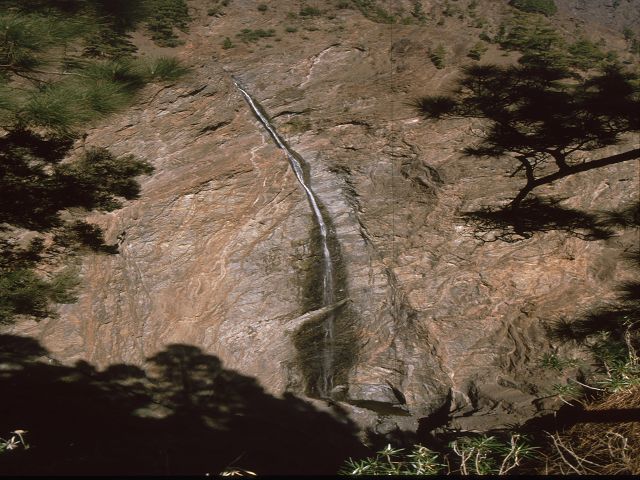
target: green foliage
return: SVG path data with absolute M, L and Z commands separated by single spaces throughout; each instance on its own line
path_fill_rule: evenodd
M 310 130 L 312 126 L 310 121 L 308 117 L 305 116 L 301 118 L 297 117 L 290 120 L 283 125 L 283 129 L 288 133 L 299 133 L 306 132 Z
M 211 0 L 215 4 L 208 8 L 207 12 L 208 16 L 220 16 L 224 15 L 223 9 L 230 4 L 230 0 Z
M 583 396 L 584 392 L 582 388 L 578 384 L 574 383 L 567 383 L 565 384 L 555 384 L 552 386 L 553 394 L 559 396 L 566 403 L 570 403 L 566 400 L 574 400 L 578 399 Z
M 235 46 L 229 37 L 225 37 L 225 38 L 222 44 L 222 48 L 225 49 L 229 49 L 234 47 Z
M 317 8 L 309 6 L 302 6 L 298 14 L 302 17 L 305 17 L 320 16 L 322 12 Z
M 186 30 L 189 18 L 185 0 L 45 0 L 34 2 L 26 2 L 15 0 L 2 0 L 11 13 L 3 17 L 9 18 L 10 28 L 4 28 L 9 34 L 6 40 L 16 39 L 16 31 L 19 38 L 16 44 L 25 46 L 14 51 L 21 63 L 33 61 L 33 51 L 37 52 L 52 46 L 63 45 L 72 40 L 83 39 L 85 43 L 84 54 L 92 58 L 115 59 L 131 56 L 137 50 L 131 41 L 128 33 L 141 25 L 146 25 L 156 43 L 163 46 L 174 46 L 179 43 L 173 29 Z M 0 23 L 7 27 L 6 20 Z
M 602 51 L 598 45 L 585 38 L 580 38 L 568 46 L 569 64 L 573 67 L 583 70 L 587 70 L 598 67 L 606 63 L 608 61 L 615 60 L 615 58 Z
M 413 4 L 413 7 L 411 13 L 412 17 L 414 17 L 418 22 L 422 24 L 426 23 L 427 19 L 427 17 L 426 12 L 425 12 L 421 1 L 419 0 L 415 0 Z
M 131 42 L 131 38 L 128 34 L 116 31 L 108 27 L 104 27 L 97 30 L 94 34 L 89 36 L 86 40 L 86 45 L 83 51 L 83 55 L 90 58 L 113 59 L 117 59 L 131 57 L 136 53 L 137 47 Z
M 186 75 L 190 70 L 174 57 L 160 57 L 149 62 L 143 71 L 144 73 L 144 79 L 148 81 L 158 81 L 165 82 L 174 81 Z
M 559 357 L 555 354 L 545 353 L 540 361 L 540 365 L 542 368 L 551 369 L 556 371 L 561 372 L 567 368 L 571 367 L 575 367 L 577 365 L 577 361 L 573 359 L 566 359 Z
M 151 33 L 151 37 L 158 45 L 168 47 L 173 47 L 177 46 L 181 43 L 175 33 L 175 29 L 186 31 L 190 20 L 187 4 L 184 0 L 147 0 L 148 9 L 150 16 L 146 23 L 148 29 Z
M 478 41 L 472 48 L 468 53 L 467 56 L 472 59 L 474 60 L 478 60 L 479 61 L 484 54 L 488 49 L 487 45 L 484 42 Z
M 584 71 L 615 63 L 617 59 L 613 52 L 606 53 L 602 50 L 600 45 L 582 37 L 567 45 L 563 38 L 547 20 L 540 16 L 524 14 L 518 14 L 502 25 L 495 39 L 503 49 L 521 51 L 524 55 L 518 60 L 522 64 L 535 66 L 550 65 L 560 68 L 576 68 Z
M 68 270 L 54 276 L 48 281 L 41 278 L 31 269 L 23 268 L 15 269 L 0 269 L 0 324 L 9 323 L 15 315 L 29 315 L 38 318 L 42 318 L 52 315 L 50 308 L 51 302 L 62 303 L 70 303 L 75 301 L 74 291 L 79 283 L 76 273 Z
M 462 10 L 456 5 L 452 5 L 449 0 L 445 0 L 443 7 L 443 11 L 442 12 L 445 17 L 451 17 L 462 14 Z
M 378 0 L 352 0 L 355 7 L 367 18 L 377 23 L 392 24 L 396 22 L 396 18 L 384 8 L 378 4 Z
M 15 13 L 0 13 L 0 31 L 4 32 L 0 40 L 0 64 L 5 68 L 20 70 L 35 68 L 44 63 L 42 52 L 51 47 L 58 45 L 64 45 L 87 29 L 86 25 L 68 18 L 63 18 L 53 15 L 48 16 L 32 14 L 22 15 Z
M 523 53 L 520 63 L 534 65 L 546 64 L 562 67 L 567 65 L 566 54 L 566 47 L 563 39 L 551 25 L 542 17 L 523 14 L 519 14 L 501 26 L 495 41 L 499 43 L 501 47 L 510 50 L 517 50 Z
M 298 31 L 299 30 L 295 27 L 291 26 L 287 26 L 285 29 L 286 32 L 289 33 L 294 33 Z
M 243 43 L 256 42 L 262 38 L 267 38 L 275 36 L 275 29 L 270 29 L 266 30 L 260 29 L 253 30 L 251 29 L 243 29 L 240 33 L 236 34 Z
M 431 61 L 437 69 L 441 69 L 445 67 L 445 63 L 446 51 L 443 45 L 439 44 L 436 48 L 429 50 L 429 57 Z
M 488 43 L 492 43 L 493 41 L 493 40 L 488 34 L 486 31 L 484 31 L 479 34 L 479 39 Z
M 410 454 L 404 454 L 404 449 L 393 449 L 389 443 L 384 449 L 377 452 L 376 456 L 360 460 L 349 459 L 341 471 L 341 475 L 433 475 L 437 474 L 443 470 L 445 466 L 442 462 L 439 454 L 430 450 L 422 445 L 415 445 Z
M 48 130 L 63 133 L 68 133 L 77 125 L 82 124 L 114 112 L 130 104 L 133 98 L 132 85 L 125 80 L 119 81 L 112 79 L 87 77 L 82 79 L 74 78 L 48 85 L 32 93 L 17 114 L 18 121 L 21 125 L 29 127 L 42 127 Z
M 175 60 L 162 58 L 146 66 L 129 58 L 133 50 L 127 44 L 125 29 L 134 26 L 144 16 L 142 6 L 150 7 L 150 0 L 127 2 L 69 1 L 69 8 L 73 7 L 74 16 L 64 11 L 61 3 L 52 1 L 27 4 L 18 2 L 6 13 L 0 14 L 0 28 L 7 33 L 0 38 L 0 118 L 5 128 L 41 128 L 59 133 L 70 134 L 74 128 L 114 112 L 130 104 L 135 94 L 146 82 L 172 80 L 185 73 L 185 69 Z M 70 44 L 78 46 L 88 35 L 93 39 L 84 48 L 85 56 L 102 58 L 99 60 L 87 60 L 77 56 L 64 55 L 65 45 Z
M 640 42 L 636 36 L 635 32 L 629 27 L 625 27 L 622 31 L 622 33 L 627 44 L 628 50 L 631 53 L 635 55 L 640 55 Z
M 128 60 L 83 62 L 73 71 L 63 72 L 53 81 L 46 83 L 37 83 L 31 90 L 22 88 L 11 97 L 11 89 L 4 88 L 10 101 L 4 103 L 0 100 L 0 108 L 4 107 L 3 115 L 11 123 L 24 128 L 43 128 L 50 131 L 68 135 L 78 126 L 120 110 L 133 102 L 135 95 L 148 81 L 173 81 L 185 74 L 188 70 L 175 59 L 162 57 L 152 61 L 144 62 L 136 62 Z M 0 89 L 0 99 L 4 96 Z
M 532 13 L 542 14 L 548 16 L 554 15 L 557 11 L 557 7 L 554 0 L 511 0 L 509 4 L 516 8 L 525 12 Z
M 521 465 L 524 460 L 532 457 L 536 451 L 536 447 L 531 446 L 528 439 L 518 434 L 512 434 L 508 441 L 501 440 L 494 436 L 485 435 L 472 437 L 463 437 L 453 441 L 449 446 L 451 454 L 443 455 L 420 445 L 415 445 L 409 454 L 405 453 L 404 449 L 395 449 L 388 445 L 374 456 L 360 460 L 349 459 L 340 473 L 344 475 L 441 475 L 455 473 L 466 475 L 504 475 Z

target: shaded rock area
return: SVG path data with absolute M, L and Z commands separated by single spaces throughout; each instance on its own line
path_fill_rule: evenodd
M 113 364 L 101 371 L 83 360 L 70 367 L 56 364 L 38 343 L 27 337 L 0 335 L 0 382 L 3 392 L 14 392 L 0 403 L 0 428 L 11 428 L 18 423 L 27 431 L 31 448 L 4 455 L 0 462 L 2 474 L 25 475 L 214 475 L 226 469 L 233 470 L 240 468 L 265 474 L 334 474 L 349 455 L 360 455 L 367 452 L 356 437 L 356 427 L 340 409 L 333 408 L 332 414 L 320 411 L 290 393 L 278 399 L 266 393 L 256 380 L 225 368 L 218 358 L 189 345 L 174 344 L 167 346 L 148 359 L 146 372 L 132 364 Z
M 87 256 L 82 267 L 83 288 L 78 303 L 60 307 L 60 317 L 14 325 L 9 333 L 35 337 L 61 363 L 85 360 L 99 368 L 121 363 L 140 366 L 170 344 L 187 344 L 223 361 L 225 367 L 256 378 L 270 395 L 305 394 L 308 385 L 295 339 L 301 328 L 319 315 L 308 315 L 309 271 L 319 260 L 311 256 L 313 217 L 304 195 L 285 158 L 253 116 L 229 77 L 235 74 L 267 112 L 288 142 L 309 163 L 312 185 L 332 223 L 348 302 L 337 311 L 337 342 L 345 352 L 333 400 L 365 430 L 382 435 L 414 430 L 437 415 L 429 430 L 447 422 L 452 429 L 479 431 L 516 424 L 559 406 L 551 390 L 559 375 L 539 366 L 543 353 L 582 356 L 573 346 L 550 339 L 546 330 L 555 319 L 572 316 L 613 295 L 613 285 L 631 276 L 620 254 L 637 244 L 637 233 L 615 227 L 611 238 L 593 241 L 552 229 L 515 242 L 501 242 L 499 229 L 481 232 L 463 216 L 486 206 L 504 205 L 524 182 L 509 175 L 514 165 L 507 160 L 465 158 L 461 151 L 483 124 L 465 119 L 425 123 L 409 105 L 414 96 L 446 91 L 478 34 L 454 18 L 445 27 L 373 23 L 354 9 L 333 9 L 330 15 L 290 20 L 286 13 L 298 9 L 298 2 L 270 2 L 268 12 L 257 11 L 254 2 L 234 0 L 221 16 L 207 16 L 205 2 L 190 2 L 195 21 L 177 54 L 194 68 L 189 77 L 169 87 L 148 87 L 141 103 L 90 131 L 85 144 L 107 146 L 117 154 L 133 153 L 152 162 L 157 173 L 143 180 L 141 198 L 112 213 L 91 218 L 105 229 L 107 242 L 121 239 L 117 256 Z M 616 211 L 631 204 L 638 196 L 638 165 L 628 162 L 566 178 L 537 192 L 542 197 L 563 198 L 564 207 L 587 211 Z M 436 43 L 446 43 L 451 66 L 438 70 L 428 61 L 428 48 Z M 244 44 L 235 35 L 244 28 L 276 29 L 277 37 Z M 223 38 L 233 38 L 234 48 L 222 49 Z M 501 59 L 493 44 L 487 59 Z M 324 401 L 311 400 L 318 408 L 327 408 Z M 295 23 L 296 33 L 284 28 Z

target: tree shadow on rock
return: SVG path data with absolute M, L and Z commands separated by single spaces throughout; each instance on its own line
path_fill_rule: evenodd
M 355 426 L 345 418 L 336 418 L 291 395 L 277 398 L 265 392 L 256 380 L 224 368 L 218 358 L 189 345 L 172 345 L 150 358 L 148 372 L 131 365 L 113 365 L 100 372 L 87 362 L 79 362 L 72 366 L 55 365 L 46 356 L 46 351 L 32 338 L 3 335 L 0 339 L 0 383 L 3 393 L 0 403 L 0 430 L 3 434 L 16 429 L 26 430 L 31 448 L 0 456 L 0 472 L 4 474 L 108 475 L 127 474 L 216 474 L 227 468 L 237 467 L 263 474 L 331 474 L 336 472 L 347 457 L 362 454 L 364 449 L 355 436 Z
M 600 303 L 589 311 L 572 319 L 561 318 L 554 323 L 549 332 L 551 337 L 563 341 L 574 341 L 588 346 L 592 349 L 596 349 L 596 356 L 603 358 L 618 358 L 626 350 L 636 351 L 640 348 L 638 334 L 640 323 L 640 280 L 636 279 L 620 282 L 617 286 L 617 295 L 612 301 Z M 640 228 L 640 201 L 616 211 L 603 213 L 600 218 L 600 223 L 607 227 Z M 630 265 L 636 272 L 640 274 L 640 249 L 636 248 L 623 252 L 622 259 Z
M 621 283 L 618 287 L 618 294 L 615 300 L 601 304 L 587 312 L 572 319 L 561 318 L 555 321 L 549 330 L 550 337 L 563 342 L 573 342 L 586 347 L 603 363 L 603 367 L 609 372 L 612 367 L 625 365 L 629 360 L 629 355 L 636 355 L 640 350 L 640 281 L 629 281 Z
M 598 213 L 589 213 L 565 207 L 559 204 L 565 199 L 545 199 L 534 197 L 523 201 L 519 208 L 494 208 L 488 207 L 476 211 L 463 213 L 462 217 L 474 230 L 474 237 L 485 242 L 498 241 L 513 242 L 530 238 L 537 232 L 561 231 L 585 240 L 599 240 L 611 238 L 614 234 L 613 227 L 617 225 L 614 219 L 618 216 L 627 218 L 626 212 L 616 212 L 608 214 Z

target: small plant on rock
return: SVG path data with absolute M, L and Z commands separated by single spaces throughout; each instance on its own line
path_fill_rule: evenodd
M 445 65 L 445 58 L 446 52 L 444 46 L 440 43 L 436 48 L 429 50 L 429 57 L 431 61 L 437 69 L 443 69 Z
M 24 436 L 27 432 L 23 430 L 16 430 L 11 432 L 12 436 L 7 439 L 0 438 L 0 454 L 21 448 L 25 449 L 29 449 L 29 446 L 24 439 Z
M 349 459 L 340 473 L 346 475 L 432 475 L 437 474 L 443 470 L 445 466 L 441 461 L 439 454 L 421 445 L 415 445 L 410 454 L 403 454 L 404 449 L 393 449 L 389 443 L 385 448 L 377 452 L 376 456 L 358 460 Z
M 567 368 L 576 366 L 578 362 L 574 359 L 568 359 L 560 357 L 556 354 L 550 353 L 545 353 L 540 361 L 540 365 L 542 368 L 551 369 L 560 372 Z

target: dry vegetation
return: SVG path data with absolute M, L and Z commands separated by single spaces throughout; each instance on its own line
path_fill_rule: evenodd
M 614 393 L 602 400 L 586 406 L 586 411 L 606 414 L 611 411 L 629 410 L 629 421 L 605 423 L 579 423 L 563 432 L 550 435 L 553 451 L 547 456 L 543 474 L 553 474 L 636 475 L 640 475 L 640 422 L 632 420 L 631 411 L 640 409 L 640 385 L 636 387 Z

